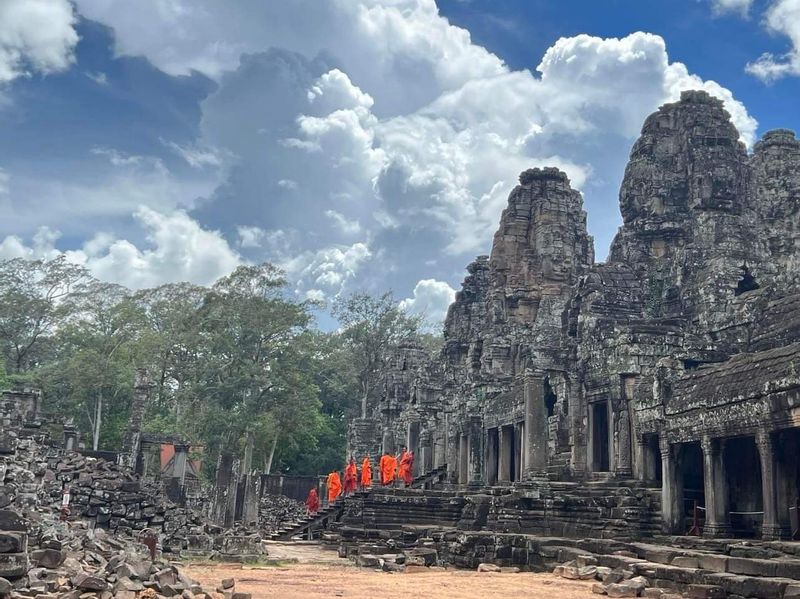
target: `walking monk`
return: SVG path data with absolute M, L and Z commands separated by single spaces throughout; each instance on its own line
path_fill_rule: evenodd
M 406 487 L 410 486 L 413 480 L 413 466 L 414 456 L 413 452 L 408 451 L 404 447 L 400 460 L 398 471 L 398 477 L 404 481 Z
M 357 485 L 357 478 L 358 474 L 356 465 L 353 457 L 351 457 L 350 462 L 346 465 L 344 477 L 344 492 L 345 496 L 355 492 Z
M 397 466 L 397 459 L 387 451 L 381 458 L 379 464 L 379 466 L 382 486 L 392 485 L 395 479 L 395 474 Z
M 364 458 L 362 463 L 361 476 L 361 485 L 362 489 L 370 488 L 372 481 L 372 473 L 370 460 L 368 456 Z
M 312 488 L 309 492 L 308 496 L 306 500 L 306 505 L 309 515 L 315 515 L 319 510 L 320 506 L 320 502 L 318 494 L 316 489 Z
M 342 492 L 342 483 L 338 471 L 332 471 L 327 478 L 328 501 L 330 505 L 335 502 Z

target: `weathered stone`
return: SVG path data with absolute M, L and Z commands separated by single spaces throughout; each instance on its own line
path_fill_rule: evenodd
M 628 585 L 625 583 L 613 583 L 611 584 L 605 585 L 605 590 L 607 595 L 614 598 L 635 597 L 639 596 L 636 588 Z
M 487 563 L 482 563 L 478 565 L 477 570 L 478 572 L 487 573 L 501 573 L 501 568 L 495 564 Z
M 80 572 L 72 578 L 72 583 L 76 588 L 88 591 L 105 591 L 108 587 L 108 585 L 104 579 L 86 572 Z
M 725 599 L 726 593 L 722 587 L 709 585 L 702 585 L 697 584 L 693 585 L 690 585 L 688 592 L 688 597 L 691 599 Z

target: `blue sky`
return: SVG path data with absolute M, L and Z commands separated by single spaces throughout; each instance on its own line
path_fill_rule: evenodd
M 490 250 L 491 238 L 518 172 L 530 166 L 562 167 L 583 194 L 598 260 L 602 260 L 619 222 L 617 192 L 629 150 L 645 116 L 686 89 L 701 87 L 722 98 L 748 145 L 766 130 L 779 127 L 800 129 L 800 0 L 563 0 L 240 0 L 225 3 L 213 0 L 0 0 L 0 257 L 51 257 L 63 251 L 102 278 L 137 288 L 185 279 L 207 284 L 242 263 L 269 260 L 285 269 L 297 297 L 329 300 L 346 291 L 392 289 L 408 308 L 440 320 L 471 259 Z

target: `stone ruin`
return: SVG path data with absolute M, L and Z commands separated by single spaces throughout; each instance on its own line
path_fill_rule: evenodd
M 349 552 L 358 541 L 378 539 L 369 531 L 382 528 L 396 542 L 428 543 L 459 565 L 474 567 L 483 560 L 506 566 L 541 567 L 593 552 L 617 566 L 685 592 L 691 583 L 721 586 L 720 580 L 695 574 L 706 567 L 737 582 L 725 587 L 731 597 L 800 597 L 797 548 L 787 540 L 800 537 L 797 515 L 800 477 L 800 142 L 788 129 L 767 132 L 749 155 L 721 101 L 701 91 L 688 91 L 647 118 L 626 167 L 619 200 L 623 221 L 605 262 L 596 263 L 581 196 L 559 169 L 535 168 L 522 173 L 502 215 L 489 256 L 479 256 L 471 265 L 445 321 L 443 350 L 433 359 L 413 343 L 398 348 L 387 365 L 381 393 L 371 398 L 348 432 L 348 454 L 377 456 L 405 445 L 415 452 L 417 474 L 446 467 L 446 483 L 429 492 L 387 490 L 356 499 L 335 536 Z M 754 591 L 735 577 L 749 575 L 784 578 L 765 591 L 765 577 Z M 778 558 L 778 569 L 749 561 Z M 663 543 L 673 549 L 651 549 L 642 541 Z M 672 563 L 695 564 L 690 574 Z
M 204 489 L 193 474 L 185 440 L 148 435 L 141 430 L 150 387 L 145 371 L 137 374 L 131 423 L 120 454 L 80 451 L 78 430 L 67 422 L 62 443 L 49 439 L 42 425 L 39 393 L 29 389 L 0 395 L 0 598 L 151 599 L 181 595 L 185 599 L 240 599 L 228 581 L 215 591 L 194 584 L 174 563 L 149 556 L 142 540 L 156 537 L 163 557 L 218 554 L 234 560 L 262 552 L 262 538 L 318 537 L 361 565 L 396 572 L 443 565 L 491 571 L 548 570 L 565 577 L 598 580 L 592 591 L 613 597 L 800 598 L 800 526 L 797 515 L 800 471 L 800 142 L 787 130 L 769 131 L 748 154 L 720 101 L 703 92 L 684 92 L 679 102 L 665 105 L 647 119 L 632 151 L 619 196 L 623 222 L 604 263 L 596 263 L 580 195 L 557 168 L 523 171 L 500 221 L 490 255 L 476 258 L 446 318 L 443 351 L 433 359 L 414 343 L 397 347 L 385 369 L 381 393 L 368 399 L 348 430 L 348 455 L 378 457 L 405 444 L 415 452 L 415 483 L 409 489 L 381 488 L 359 492 L 307 519 L 297 501 L 270 502 L 269 491 L 302 493 L 321 481 L 262 475 L 251 469 L 251 457 L 219 456 L 215 485 Z M 174 452 L 166 470 L 155 455 L 166 443 Z M 64 490 L 70 493 L 70 512 L 64 522 L 58 517 Z
M 142 433 L 143 414 L 150 388 L 146 373 L 140 370 L 136 375 L 134 411 L 140 410 L 140 416 L 131 419 L 121 453 L 87 451 L 80 448 L 78 430 L 70 423 L 63 424 L 63 441 L 52 438 L 48 424 L 40 413 L 41 394 L 33 389 L 0 392 L 0 598 L 73 599 L 157 599 L 181 595 L 183 599 L 251 599 L 247 593 L 237 593 L 231 580 L 216 589 L 203 589 L 171 560 L 192 556 L 238 562 L 263 559 L 268 554 L 262 540 L 288 520 L 295 520 L 306 511 L 301 503 L 284 497 L 274 498 L 259 492 L 254 497 L 256 518 L 248 524 L 238 521 L 224 527 L 212 520 L 213 502 L 200 500 L 211 495 L 206 488 L 188 489 L 187 444 L 179 439 L 169 440 L 175 452 L 165 468 L 155 468 L 159 476 L 145 475 L 154 448 L 166 440 Z

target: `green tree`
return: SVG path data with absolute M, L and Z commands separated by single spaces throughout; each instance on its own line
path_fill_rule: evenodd
M 72 296 L 72 315 L 58 330 L 55 340 L 55 360 L 39 369 L 37 376 L 49 397 L 50 402 L 72 414 L 89 427 L 93 450 L 99 450 L 103 436 L 107 441 L 106 446 L 115 447 L 126 421 L 130 403 L 134 368 L 133 342 L 138 329 L 132 306 L 128 300 L 129 291 L 118 285 L 94 282 Z
M 13 373 L 21 373 L 37 365 L 35 355 L 40 346 L 70 314 L 74 307 L 70 297 L 93 280 L 84 267 L 69 262 L 64 255 L 48 261 L 16 259 L 0 262 L 0 341 L 7 368 Z
M 403 342 L 417 337 L 422 323 L 421 317 L 408 314 L 400 308 L 390 292 L 377 297 L 364 293 L 355 293 L 337 300 L 333 306 L 332 313 L 342 326 L 340 337 L 344 346 L 348 349 L 353 364 L 361 398 L 361 416 L 366 417 L 369 401 L 374 398 L 388 351 Z
M 309 375 L 298 368 L 299 357 L 308 345 L 303 338 L 312 321 L 307 304 L 293 302 L 285 298 L 285 282 L 281 272 L 269 263 L 257 266 L 243 266 L 216 282 L 205 298 L 200 314 L 202 366 L 199 370 L 202 396 L 206 401 L 202 432 L 210 447 L 220 452 L 241 452 L 243 443 L 248 462 L 262 439 L 256 439 L 256 430 L 272 423 L 273 435 L 268 449 L 261 447 L 267 454 L 266 465 L 270 466 L 281 436 L 301 429 L 297 416 L 312 410 L 317 401 L 317 392 Z

